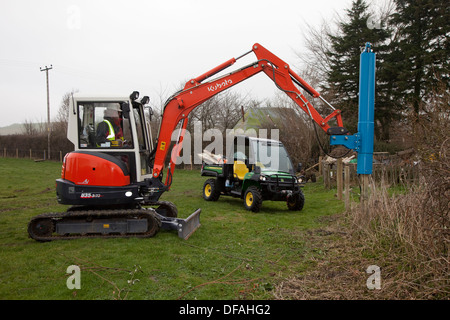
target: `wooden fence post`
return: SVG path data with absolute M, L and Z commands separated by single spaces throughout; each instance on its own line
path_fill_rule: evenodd
M 336 177 L 337 187 L 337 198 L 340 200 L 342 200 L 343 187 L 343 165 L 342 158 L 338 158 L 337 161 Z
M 318 172 L 319 170 L 318 175 L 321 176 L 322 174 L 323 166 L 322 162 L 323 158 L 322 156 L 319 156 L 319 165 Z
M 369 179 L 370 175 L 366 174 L 362 174 L 360 175 L 361 179 L 361 195 L 360 200 L 362 212 L 363 215 L 366 216 L 369 214 L 369 208 L 368 204 L 369 196 Z
M 330 177 L 330 165 L 328 163 L 324 163 L 323 168 L 324 186 L 326 189 L 330 189 L 331 188 Z
M 350 168 L 348 164 L 347 163 L 344 167 L 344 181 L 345 189 L 344 187 L 345 193 L 345 206 L 347 212 L 350 208 Z

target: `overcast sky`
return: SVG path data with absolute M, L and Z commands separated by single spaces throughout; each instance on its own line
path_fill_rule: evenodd
M 151 97 L 153 104 L 159 107 L 160 95 L 165 98 L 178 89 L 182 83 L 207 71 L 227 60 L 249 51 L 254 43 L 258 42 L 294 67 L 301 63 L 295 53 L 303 50 L 302 28 L 306 23 L 320 25 L 324 18 L 328 20 L 352 5 L 350 0 L 282 0 L 276 1 L 256 0 L 178 0 L 144 1 L 132 0 L 122 1 L 2 0 L 0 4 L 0 90 L 1 106 L 0 127 L 26 121 L 47 121 L 47 107 L 45 72 L 41 72 L 39 68 L 52 65 L 53 69 L 49 71 L 51 118 L 55 116 L 64 94 L 74 89 L 87 94 L 103 94 L 127 96 L 134 90 Z M 272 82 L 262 74 L 233 88 L 259 99 L 270 98 L 276 90 Z M 227 70 L 231 71 L 255 60 L 253 53 Z

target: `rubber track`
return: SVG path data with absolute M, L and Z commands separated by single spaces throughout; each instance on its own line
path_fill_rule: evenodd
M 158 232 L 161 225 L 160 219 L 154 214 L 154 209 L 149 209 L 117 210 L 102 210 L 74 211 L 58 213 L 47 213 L 35 216 L 31 220 L 28 225 L 28 231 L 30 238 L 41 241 L 64 240 L 86 238 L 125 238 L 136 237 L 141 238 L 152 237 Z M 32 224 L 38 219 L 49 220 L 54 223 L 63 219 L 68 219 L 70 220 L 79 219 L 86 223 L 86 219 L 101 219 L 122 218 L 131 219 L 135 218 L 140 219 L 148 217 L 146 218 L 149 219 L 153 219 L 158 225 L 156 231 L 150 230 L 144 233 L 116 234 L 103 234 L 99 233 L 93 234 L 81 234 L 59 235 L 54 233 L 50 236 L 42 236 L 38 235 L 33 232 Z M 153 225 L 150 222 L 149 225 Z

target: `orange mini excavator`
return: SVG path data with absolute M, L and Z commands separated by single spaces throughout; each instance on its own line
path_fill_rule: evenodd
M 180 238 L 187 239 L 200 225 L 200 208 L 185 219 L 178 218 L 176 205 L 160 199 L 161 195 L 170 189 L 175 167 L 174 161 L 180 154 L 189 113 L 195 108 L 215 95 L 259 73 L 263 72 L 325 131 L 332 135 L 347 134 L 342 122 L 340 111 L 332 107 L 307 83 L 292 70 L 289 65 L 259 44 L 254 44 L 251 50 L 237 58 L 232 58 L 213 69 L 187 82 L 182 90 L 175 93 L 166 101 L 156 142 L 153 147 L 145 110 L 150 99 L 146 96 L 139 100 L 139 92 L 134 92 L 128 97 L 85 97 L 74 95 L 69 106 L 68 139 L 75 145 L 75 150 L 65 156 L 60 179 L 55 180 L 58 203 L 72 205 L 66 212 L 41 214 L 32 218 L 27 228 L 31 238 L 40 241 L 86 237 L 153 237 L 160 229 L 177 230 Z M 233 64 L 239 59 L 252 52 L 258 57 L 255 62 L 213 80 L 205 81 Z M 313 97 L 322 99 L 334 110 L 331 114 L 323 118 L 301 92 L 300 87 Z M 178 125 L 181 129 L 177 141 L 171 149 L 171 135 Z M 163 182 L 163 170 L 168 153 L 172 156 Z M 330 119 L 336 119 L 336 127 L 329 126 Z

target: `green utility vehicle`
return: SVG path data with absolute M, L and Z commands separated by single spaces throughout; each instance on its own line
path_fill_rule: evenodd
M 286 150 L 280 141 L 243 136 L 235 136 L 232 144 L 227 151 L 227 157 L 217 163 L 208 163 L 203 160 L 201 175 L 212 177 L 205 181 L 203 188 L 203 198 L 207 201 L 217 201 L 221 195 L 243 198 L 245 209 L 258 213 L 264 200 L 281 201 L 286 201 L 289 210 L 298 211 L 302 210 L 305 201 L 302 189 L 302 180 L 295 175 L 294 168 Z M 296 171 L 301 171 L 301 164 L 299 163 Z

